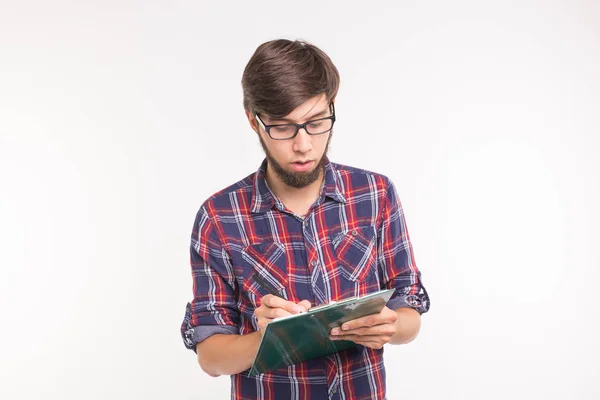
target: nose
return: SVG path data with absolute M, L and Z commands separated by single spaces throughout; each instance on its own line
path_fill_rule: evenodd
M 293 151 L 301 153 L 308 153 L 312 148 L 312 139 L 310 135 L 306 131 L 304 128 L 301 128 L 293 140 Z

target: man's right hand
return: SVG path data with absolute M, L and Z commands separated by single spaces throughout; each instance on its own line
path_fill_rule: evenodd
M 269 294 L 261 298 L 261 306 L 255 309 L 254 314 L 258 321 L 258 327 L 262 335 L 267 324 L 276 318 L 308 311 L 312 304 L 307 300 L 303 300 L 299 303 L 295 303 L 273 295 Z

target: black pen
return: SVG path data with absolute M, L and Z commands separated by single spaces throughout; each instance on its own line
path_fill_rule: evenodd
M 261 278 L 260 274 L 257 272 L 252 275 L 252 279 L 258 284 L 258 286 L 268 293 L 278 297 L 282 297 L 277 289 L 262 277 Z M 303 309 L 297 313 L 303 313 L 305 312 L 303 308 L 301 308 Z
M 281 297 L 278 290 L 275 288 L 262 277 L 260 275 L 258 272 L 255 272 L 252 277 L 253 280 L 257 283 L 259 287 L 269 294 L 271 294 L 275 296 Z

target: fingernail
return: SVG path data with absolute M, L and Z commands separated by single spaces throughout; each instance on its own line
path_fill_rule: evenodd
M 348 330 L 349 329 L 349 325 L 345 325 L 347 324 L 343 325 L 342 326 L 343 331 L 344 330 Z
M 339 329 L 335 328 L 337 329 L 333 329 L 331 332 L 332 335 L 338 335 L 340 333 Z

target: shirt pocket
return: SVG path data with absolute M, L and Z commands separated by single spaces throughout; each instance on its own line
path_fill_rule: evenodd
M 256 300 L 274 291 L 277 296 L 287 299 L 287 288 L 288 282 L 287 263 L 287 259 L 284 245 L 277 242 L 263 242 L 245 246 L 241 251 L 242 263 L 241 267 L 242 287 L 245 294 L 249 296 L 252 302 L 256 307 L 257 303 Z M 259 273 L 261 283 L 253 276 Z M 265 285 L 269 286 L 267 289 Z
M 362 282 L 367 280 L 376 270 L 376 237 L 374 228 L 371 226 L 362 226 L 337 235 L 333 240 L 332 243 L 338 261 L 341 268 L 341 272 L 348 280 L 356 282 Z

